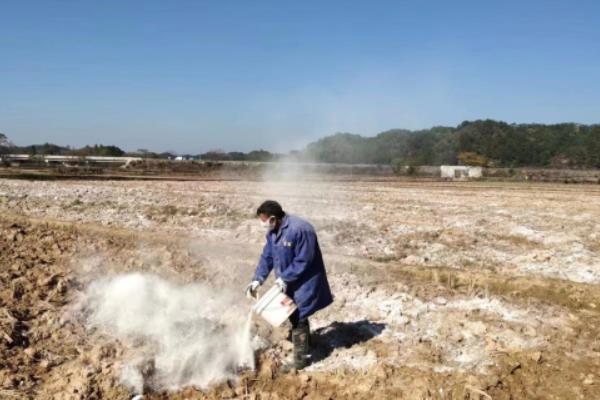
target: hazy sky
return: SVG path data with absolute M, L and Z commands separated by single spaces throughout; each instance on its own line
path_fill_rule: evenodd
M 129 151 L 139 148 L 195 153 L 218 148 L 230 151 L 262 148 L 280 151 L 296 149 L 317 138 L 340 131 L 372 135 L 391 128 L 424 128 L 436 125 L 455 125 L 467 119 L 492 118 L 513 122 L 600 122 L 600 1 L 314 1 L 15 1 L 0 0 L 0 130 L 18 145 L 46 142 L 77 146 L 96 143 L 115 144 Z

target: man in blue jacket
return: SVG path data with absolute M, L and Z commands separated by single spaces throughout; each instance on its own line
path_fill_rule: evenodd
M 275 282 L 281 290 L 293 299 L 298 308 L 289 318 L 292 325 L 292 340 L 294 347 L 294 368 L 299 369 L 306 367 L 309 363 L 310 330 L 308 317 L 317 311 L 324 308 L 332 303 L 333 299 L 328 282 L 322 256 L 315 231 L 312 225 L 303 219 L 285 213 L 280 204 L 274 201 L 269 200 L 261 204 L 256 213 L 267 232 L 266 237 L 266 242 L 253 279 L 246 289 L 246 296 L 255 298 L 257 289 L 266 279 L 272 269 L 274 269 L 276 278 Z

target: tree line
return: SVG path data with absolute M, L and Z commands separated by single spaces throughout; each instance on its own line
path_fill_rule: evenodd
M 550 124 L 509 124 L 501 121 L 487 120 L 465 121 L 456 127 L 434 127 L 430 129 L 413 131 L 398 129 L 383 132 L 373 137 L 363 137 L 355 134 L 341 133 L 326 137 L 308 145 L 305 151 L 314 160 L 324 162 L 391 164 L 406 165 L 430 165 L 457 164 L 506 167 L 533 166 L 554 167 L 587 167 L 600 168 L 600 125 L 585 125 L 572 123 Z
M 117 146 L 110 145 L 106 146 L 97 144 L 92 146 L 88 145 L 81 148 L 72 148 L 68 146 L 60 146 L 55 144 L 47 143 L 35 145 L 19 146 L 13 145 L 8 139 L 5 134 L 0 133 L 0 154 L 17 154 L 40 155 L 62 155 L 85 156 L 123 156 L 128 154 Z
M 50 143 L 22 146 L 17 146 L 11 143 L 5 134 L 0 133 L 0 154 L 55 155 L 86 156 L 105 156 L 116 157 L 127 156 L 157 159 L 173 159 L 177 157 L 177 153 L 168 151 L 159 153 L 150 151 L 146 149 L 140 149 L 131 152 L 127 152 L 114 145 L 103 145 L 101 144 L 89 145 L 79 148 L 73 148 L 69 146 L 62 146 Z M 237 161 L 274 161 L 284 156 L 282 155 L 269 152 L 270 151 L 262 150 L 254 150 L 247 153 L 241 152 L 225 152 L 221 150 L 213 150 L 200 154 L 193 155 L 191 154 L 179 155 L 184 159 L 194 159 L 212 161 L 222 161 L 226 160 Z
M 348 133 L 338 133 L 309 144 L 305 149 L 284 155 L 272 153 L 263 149 L 246 152 L 227 152 L 216 150 L 194 155 L 188 155 L 183 158 L 216 161 L 274 161 L 286 158 L 327 163 L 414 165 L 452 165 L 456 164 L 505 167 L 517 167 L 528 166 L 578 168 L 588 167 L 600 169 L 600 125 L 586 125 L 571 123 L 549 124 L 513 124 L 492 120 L 466 121 L 455 127 L 439 126 L 421 130 L 394 129 L 369 137 Z M 19 147 L 12 145 L 4 134 L 0 134 L 0 153 L 11 153 L 116 156 L 140 156 L 150 158 L 175 158 L 174 152 L 157 153 L 142 149 L 128 153 L 116 146 L 94 145 L 77 149 L 50 144 Z

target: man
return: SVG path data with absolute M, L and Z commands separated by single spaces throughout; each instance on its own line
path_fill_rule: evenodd
M 266 279 L 272 269 L 274 269 L 276 278 L 275 283 L 281 290 L 293 299 L 298 308 L 289 318 L 292 325 L 292 341 L 294 348 L 294 357 L 293 368 L 300 369 L 306 367 L 309 363 L 310 330 L 308 317 L 317 311 L 331 304 L 333 300 L 315 230 L 310 223 L 298 217 L 286 214 L 279 203 L 269 200 L 261 204 L 256 213 L 262 224 L 267 231 L 266 242 L 253 279 L 246 289 L 246 296 L 255 298 L 257 289 Z

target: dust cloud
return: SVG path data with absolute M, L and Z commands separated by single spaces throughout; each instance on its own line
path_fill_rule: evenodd
M 330 177 L 323 173 L 323 167 L 308 155 L 304 155 L 302 159 L 290 157 L 277 162 L 269 163 L 260 176 L 261 185 L 259 193 L 265 199 L 277 200 L 286 211 L 305 217 L 313 217 L 312 213 L 307 203 L 316 201 L 321 202 L 332 196 L 330 192 L 333 185 Z M 320 218 L 332 213 L 332 207 L 320 210 Z
M 151 274 L 129 273 L 97 280 L 88 287 L 85 298 L 89 327 L 98 329 L 129 344 L 130 354 L 121 374 L 121 381 L 140 394 L 147 388 L 173 390 L 189 385 L 205 388 L 214 383 L 234 378 L 241 369 L 254 369 L 254 350 L 250 335 L 251 315 L 247 315 L 248 308 L 236 307 L 234 296 L 226 290 L 217 290 L 201 283 L 177 285 Z

